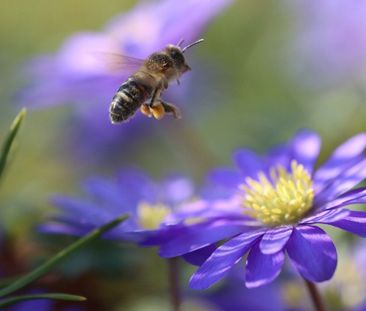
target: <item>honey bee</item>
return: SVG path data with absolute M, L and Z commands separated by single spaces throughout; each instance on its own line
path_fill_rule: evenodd
M 167 45 L 164 50 L 153 53 L 145 60 L 140 60 L 128 57 L 124 57 L 125 63 L 140 65 L 138 70 L 133 73 L 119 88 L 112 100 L 109 110 L 111 123 L 115 124 L 123 122 L 127 120 L 134 115 L 139 108 L 142 113 L 149 117 L 153 116 L 156 119 L 162 119 L 166 113 L 170 113 L 176 118 L 180 118 L 180 113 L 178 108 L 172 104 L 168 103 L 161 99 L 162 92 L 167 89 L 171 81 L 176 80 L 178 84 L 180 76 L 191 69 L 187 64 L 184 55 L 185 51 L 191 47 L 202 42 L 202 38 L 182 48 L 179 46 L 183 43 L 183 39 L 176 45 Z

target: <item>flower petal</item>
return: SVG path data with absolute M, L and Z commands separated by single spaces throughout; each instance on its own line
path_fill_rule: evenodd
M 261 286 L 269 283 L 273 281 L 279 274 L 282 268 L 284 262 L 285 256 L 283 251 L 273 254 L 267 255 L 262 253 L 259 246 L 259 243 L 256 243 L 251 249 L 247 259 L 246 266 L 245 283 L 248 288 L 253 288 Z
M 291 142 L 292 152 L 293 157 L 298 163 L 302 164 L 309 173 L 312 173 L 314 165 L 317 159 L 320 150 L 321 142 L 320 137 L 315 132 L 308 130 L 300 130 L 295 136 Z
M 128 212 L 133 212 L 134 206 L 127 204 L 123 195 L 120 190 L 114 182 L 94 177 L 95 178 L 90 178 L 84 182 L 84 187 L 86 190 L 92 197 L 96 201 L 106 209 L 118 214 L 121 214 L 123 211 Z
M 274 254 L 282 250 L 283 248 L 286 244 L 291 235 L 293 228 L 292 226 L 281 226 L 283 227 L 279 227 L 272 229 L 268 230 L 263 236 L 259 244 L 260 251 L 264 254 Z
M 193 289 L 206 289 L 222 278 L 241 258 L 250 248 L 257 239 L 263 234 L 263 230 L 259 230 L 257 231 L 244 233 L 235 237 L 222 245 L 217 249 L 193 275 L 190 280 L 190 287 Z
M 180 234 L 173 237 L 166 243 L 160 246 L 159 256 L 168 258 L 180 256 L 194 251 L 227 238 L 231 237 L 248 230 L 248 229 L 242 221 L 218 220 L 217 219 L 212 221 L 189 226 L 185 227 Z
M 216 245 L 210 245 L 208 246 L 195 251 L 186 254 L 182 256 L 184 260 L 193 265 L 198 266 L 202 265 L 210 256 L 217 248 Z
M 333 222 L 332 222 L 328 224 L 342 229 L 354 234 L 364 237 L 366 237 L 366 212 L 362 211 L 349 211 L 349 215 L 346 217 L 340 220 Z
M 349 190 L 361 182 L 366 178 L 366 159 L 364 159 L 346 169 L 340 174 L 335 178 L 329 182 L 326 188 L 323 188 L 322 192 L 316 196 L 316 204 L 335 198 Z M 315 189 L 316 192 L 320 190 Z
M 270 150 L 265 158 L 266 165 L 267 167 L 267 171 L 269 171 L 274 167 L 281 166 L 287 170 L 290 170 L 291 154 L 290 148 L 289 144 L 281 144 L 274 147 Z
M 326 162 L 315 172 L 314 177 L 314 186 L 318 194 L 323 190 L 326 185 L 326 182 L 336 177 L 343 171 L 359 161 L 359 160 L 363 158 L 363 153 L 366 147 L 366 133 L 362 133 L 355 136 L 348 140 L 337 148 Z
M 226 188 L 237 188 L 237 186 L 244 182 L 244 180 L 241 174 L 233 169 L 225 168 L 216 168 L 210 172 L 208 176 L 209 182 L 213 182 L 214 184 L 222 186 Z
M 264 170 L 264 165 L 263 161 L 256 153 L 251 150 L 247 149 L 240 149 L 235 152 L 233 157 L 235 162 L 238 166 L 242 173 L 245 177 L 257 178 L 259 172 Z
M 100 206 L 93 203 L 81 200 L 76 198 L 64 196 L 53 196 L 51 199 L 52 204 L 56 207 L 60 209 L 64 212 L 65 217 L 69 217 L 72 218 L 73 222 L 85 225 L 92 225 L 99 226 L 115 218 L 115 215 L 111 214 L 110 211 L 100 208 Z
M 349 211 L 345 209 L 339 208 L 336 209 L 330 209 L 320 212 L 315 215 L 306 218 L 301 221 L 301 224 L 326 223 L 328 223 L 340 220 L 348 216 L 349 215 Z
M 350 204 L 361 204 L 364 199 L 366 200 L 366 187 L 362 187 L 360 188 L 354 189 L 347 192 L 333 200 L 329 201 L 325 204 L 322 206 L 320 206 L 320 209 L 325 210 L 337 208 L 343 206 Z
M 143 201 L 153 203 L 155 203 L 157 199 L 157 187 L 155 183 L 141 170 L 136 168 L 126 168 L 118 172 L 117 183 L 120 190 L 121 194 L 125 199 L 127 204 L 132 206 L 136 206 L 139 202 Z
M 179 175 L 173 175 L 166 178 L 162 183 L 159 189 L 160 194 L 162 202 L 172 206 L 182 203 L 186 200 L 191 199 L 194 194 L 194 186 L 191 180 L 185 176 Z
M 310 226 L 299 226 L 294 229 L 290 239 L 287 244 L 287 251 L 290 258 L 301 275 L 306 279 L 313 282 L 319 282 L 329 280 L 333 275 L 335 271 L 337 263 L 337 254 L 336 249 L 332 241 L 326 233 L 321 228 Z

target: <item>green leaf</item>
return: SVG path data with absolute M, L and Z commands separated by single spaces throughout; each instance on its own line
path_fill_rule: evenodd
M 90 233 L 74 242 L 74 243 L 62 250 L 53 257 L 34 270 L 23 276 L 19 278 L 10 285 L 0 289 L 0 297 L 2 297 L 24 287 L 45 274 L 61 262 L 67 257 L 71 254 L 78 250 L 86 244 L 91 241 L 97 238 L 107 231 L 115 227 L 128 218 L 128 215 L 123 215 L 112 221 L 90 232 Z
M 26 114 L 26 110 L 24 107 L 18 114 L 14 120 L 6 137 L 4 141 L 1 149 L 0 160 L 0 178 L 2 177 L 6 164 L 8 160 L 9 153 L 10 151 L 15 138 L 23 121 Z
M 0 307 L 5 307 L 18 302 L 29 300 L 44 299 L 59 300 L 70 301 L 74 301 L 79 302 L 87 300 L 85 297 L 81 296 L 68 294 L 60 293 L 48 293 L 44 294 L 36 294 L 22 295 L 10 297 L 2 300 L 0 300 Z

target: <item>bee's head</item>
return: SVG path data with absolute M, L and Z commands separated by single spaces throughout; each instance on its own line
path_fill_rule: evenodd
M 186 63 L 185 58 L 183 54 L 182 49 L 177 45 L 168 45 L 165 49 L 165 51 L 172 59 L 177 70 L 183 73 L 191 69 Z
M 184 40 L 180 40 L 178 44 L 176 45 L 169 45 L 165 48 L 165 52 L 173 59 L 175 66 L 177 70 L 183 73 L 191 69 L 187 64 L 185 60 L 184 53 L 187 49 L 199 43 L 203 42 L 203 38 L 194 42 L 183 48 L 181 48 L 181 44 L 182 44 Z

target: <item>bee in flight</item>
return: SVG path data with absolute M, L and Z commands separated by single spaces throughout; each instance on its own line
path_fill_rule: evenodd
M 180 76 L 191 69 L 187 64 L 183 53 L 189 48 L 204 41 L 200 39 L 183 48 L 179 47 L 183 43 L 183 39 L 176 45 L 167 45 L 164 50 L 152 54 L 145 60 L 141 60 L 123 56 L 122 62 L 139 67 L 120 87 L 113 98 L 109 109 L 110 119 L 113 124 L 120 123 L 127 120 L 135 114 L 138 109 L 145 115 L 159 119 L 163 118 L 166 113 L 171 113 L 176 118 L 180 117 L 178 108 L 172 104 L 166 102 L 161 99 L 161 93 L 168 88 L 169 82 L 176 80 L 178 84 Z

